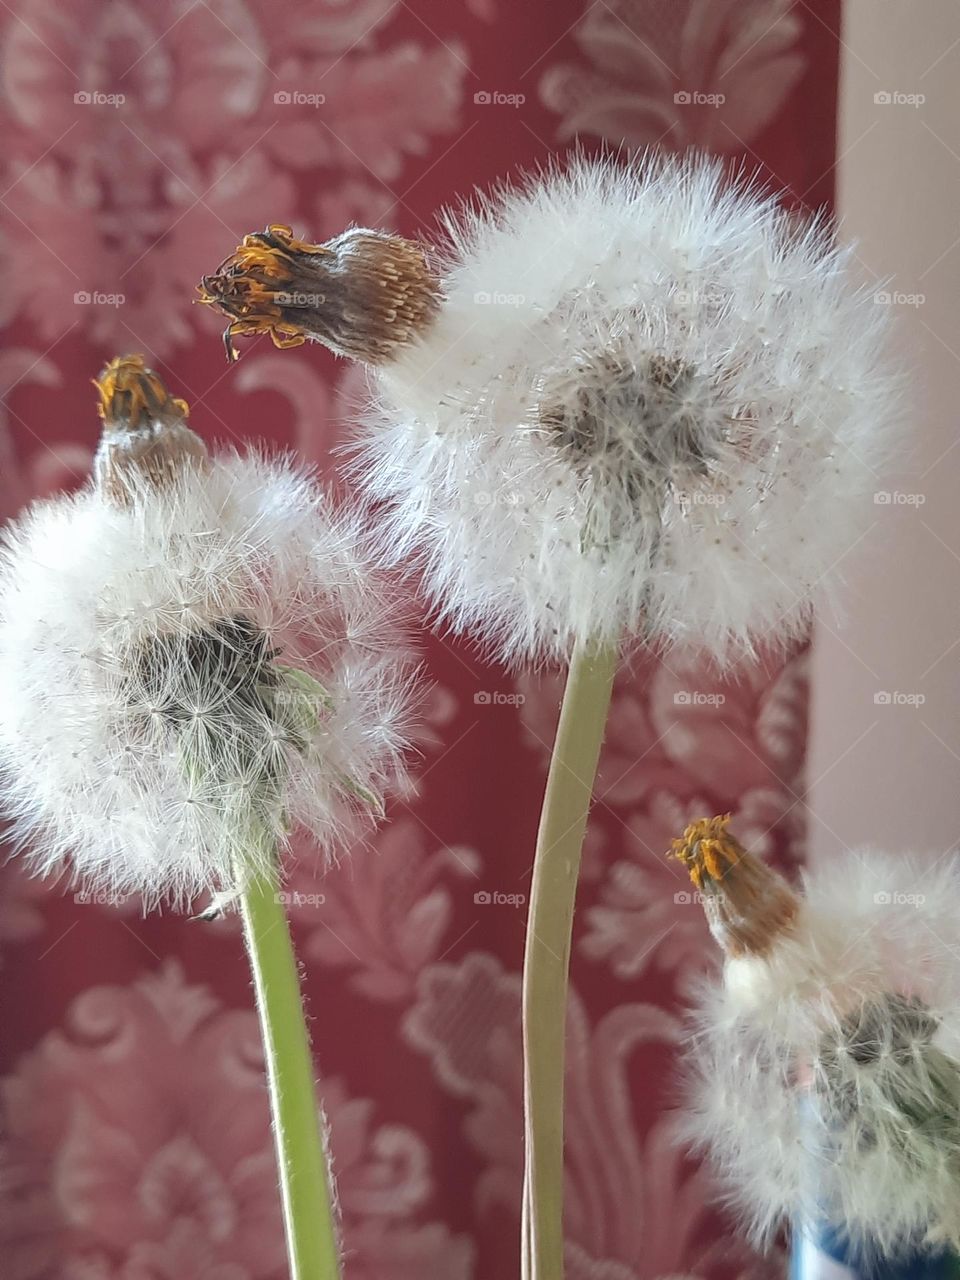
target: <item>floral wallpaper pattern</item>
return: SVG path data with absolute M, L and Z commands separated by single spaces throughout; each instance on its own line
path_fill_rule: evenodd
M 742 161 L 807 205 L 830 200 L 839 3 L 778 0 L 564 0 L 531 4 L 313 0 L 12 0 L 0 10 L 2 149 L 0 520 L 30 501 L 83 482 L 98 429 L 88 379 L 118 350 L 143 350 L 192 406 L 192 423 L 210 439 L 271 439 L 333 473 L 364 378 L 317 349 L 282 354 L 260 341 L 227 368 L 215 318 L 192 304 L 194 283 L 247 231 L 274 220 L 321 239 L 353 220 L 429 236 L 437 207 L 568 145 L 707 147 Z M 423 640 L 432 687 L 411 795 L 394 800 L 385 828 L 328 870 L 302 851 L 286 887 L 307 989 L 320 1087 L 338 1173 L 348 1280 L 500 1280 L 517 1274 L 521 1148 L 519 985 L 525 902 L 537 813 L 561 688 L 556 673 L 509 675 L 425 626 Z M 68 885 L 31 881 L 15 859 L 0 868 L 0 976 L 5 1014 L 0 1059 L 0 1253 L 4 1280 L 282 1280 L 285 1268 L 257 1026 L 236 923 L 141 915 L 137 901 L 80 901 Z M 777 1274 L 779 1260 L 752 1258 L 712 1202 L 709 1175 L 679 1153 L 669 1134 L 684 990 L 713 956 L 700 910 L 662 850 L 690 817 L 729 810 L 745 843 L 788 866 L 803 857 L 806 684 L 802 651 L 720 677 L 694 665 L 635 657 L 619 677 L 590 830 L 575 934 L 568 1091 L 568 1272 L 571 1280 L 669 1280 Z
M 581 58 L 549 67 L 540 80 L 544 103 L 561 115 L 560 136 L 593 135 L 606 139 L 621 138 L 633 145 L 645 145 L 654 140 L 677 149 L 691 145 L 719 152 L 743 151 L 781 109 L 805 70 L 805 59 L 797 44 L 803 27 L 802 10 L 785 0 L 666 0 L 617 0 L 613 3 L 588 6 L 574 36 Z

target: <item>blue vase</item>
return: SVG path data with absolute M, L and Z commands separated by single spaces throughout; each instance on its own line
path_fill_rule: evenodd
M 789 1280 L 958 1280 L 960 1276 L 960 1259 L 950 1250 L 940 1250 L 909 1253 L 893 1261 L 879 1260 L 868 1265 L 852 1260 L 847 1247 L 839 1234 L 825 1227 L 794 1230 Z

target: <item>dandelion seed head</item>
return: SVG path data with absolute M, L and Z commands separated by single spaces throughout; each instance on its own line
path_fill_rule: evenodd
M 96 486 L 34 505 L 3 531 L 0 563 L 0 796 L 31 865 L 42 873 L 68 865 L 84 888 L 185 902 L 203 891 L 229 890 L 237 884 L 239 859 L 268 870 L 296 827 L 305 828 L 329 853 L 401 783 L 413 676 L 395 605 L 367 557 L 357 516 L 336 509 L 309 473 L 288 458 L 204 450 L 201 466 L 186 463 L 157 482 L 149 468 L 126 467 L 120 498 Z
M 712 160 L 647 157 L 627 166 L 581 159 L 447 217 L 448 245 L 439 267 L 443 298 L 429 323 L 408 336 L 376 370 L 374 401 L 358 447 L 357 474 L 387 514 L 383 553 L 416 565 L 444 622 L 481 638 L 498 656 L 517 661 L 566 659 L 576 641 L 606 643 L 634 637 L 653 645 L 704 649 L 722 663 L 804 634 L 812 601 L 865 526 L 864 500 L 875 487 L 898 405 L 886 356 L 884 312 L 857 283 L 850 252 L 836 248 L 827 222 L 797 218 L 748 184 L 730 184 Z
M 795 919 L 766 952 L 727 959 L 723 980 L 706 980 L 700 995 L 687 1057 L 686 1103 L 682 1126 L 689 1143 L 710 1154 L 724 1193 L 757 1243 L 768 1242 L 782 1226 L 799 1223 L 827 1224 L 867 1263 L 929 1247 L 960 1247 L 960 1212 L 955 1191 L 960 1168 L 960 926 L 955 912 L 960 880 L 957 857 L 936 860 L 855 850 L 841 863 L 821 864 L 806 873 Z

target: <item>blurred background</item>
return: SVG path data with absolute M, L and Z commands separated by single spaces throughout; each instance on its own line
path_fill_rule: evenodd
M 248 232 L 277 221 L 316 241 L 356 221 L 430 239 L 439 207 L 571 147 L 706 149 L 753 173 L 799 208 L 839 207 L 879 305 L 894 307 L 917 391 L 905 457 L 878 479 L 871 529 L 845 565 L 844 610 L 825 610 L 813 649 L 814 719 L 808 744 L 808 646 L 720 680 L 703 665 L 635 661 L 618 682 L 592 820 L 574 941 L 568 1096 L 568 1280 L 720 1280 L 783 1275 L 783 1257 L 754 1258 L 712 1204 L 709 1175 L 677 1153 L 669 1134 L 685 990 L 715 957 L 701 912 L 663 852 L 689 819 L 729 810 L 739 839 L 791 873 L 806 856 L 836 856 L 860 840 L 952 849 L 958 820 L 958 528 L 956 428 L 960 17 L 954 0 L 883 0 L 710 0 L 418 0 L 0 0 L 2 283 L 0 520 L 35 498 L 84 483 L 98 431 L 91 379 L 113 354 L 141 351 L 192 408 L 191 424 L 210 441 L 270 440 L 331 472 L 364 391 L 362 374 L 314 347 L 281 354 L 262 338 L 227 366 L 217 317 L 193 304 L 194 287 Z M 433 687 L 414 798 L 394 803 L 382 832 L 330 871 L 303 856 L 288 884 L 343 1209 L 347 1280 L 506 1280 L 517 1274 L 522 1149 L 519 980 L 533 839 L 561 686 L 554 674 L 511 676 L 480 661 L 470 644 L 423 633 Z M 27 879 L 14 859 L 0 867 L 1 1104 L 0 1273 L 2 1280 L 283 1280 L 285 1266 L 259 1039 L 238 926 L 142 913 L 138 901 L 81 901 L 67 888 Z

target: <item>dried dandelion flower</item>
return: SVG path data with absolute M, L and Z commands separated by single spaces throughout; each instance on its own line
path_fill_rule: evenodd
M 394 351 L 429 321 L 439 303 L 439 285 L 417 244 L 379 231 L 353 227 L 325 244 L 311 244 L 294 237 L 291 228 L 273 224 L 264 231 L 247 235 L 233 254 L 199 285 L 200 301 L 223 311 L 232 319 L 223 337 L 229 359 L 237 359 L 233 337 L 269 333 L 277 347 L 299 346 L 309 338 L 322 342 L 339 355 L 375 365 L 391 358 Z
M 158 376 L 136 355 L 111 362 L 97 380 L 104 429 L 92 483 L 75 495 L 35 504 L 4 531 L 0 556 L 0 760 L 3 800 L 32 864 L 43 873 L 69 863 L 77 881 L 93 889 L 186 900 L 203 890 L 234 891 L 252 858 L 255 872 L 271 870 L 294 825 L 304 826 L 329 850 L 352 820 L 373 817 L 399 772 L 411 678 L 394 612 L 363 554 L 360 529 L 353 516 L 336 513 L 312 476 L 286 458 L 228 452 L 211 455 L 186 424 L 186 404 L 169 396 Z
M 856 1260 L 898 1259 L 920 1251 L 960 1246 L 960 930 L 956 909 L 960 875 L 956 855 L 932 864 L 863 851 L 806 872 L 801 895 L 743 849 L 727 830 L 727 819 L 713 819 L 690 826 L 673 851 L 687 865 L 726 957 L 723 981 L 704 988 L 690 1050 L 685 1132 L 692 1144 L 710 1153 L 730 1201 L 739 1209 L 755 1242 L 766 1243 L 781 1226 L 794 1224 L 814 1238 L 826 1230 Z
M 372 500 L 386 502 L 385 550 L 399 561 L 420 561 L 427 589 L 444 620 L 456 630 L 473 632 L 501 658 L 567 658 L 576 642 L 599 647 L 637 636 L 652 644 L 704 647 L 722 660 L 752 653 L 759 641 L 788 640 L 807 629 L 812 594 L 854 544 L 865 522 L 861 504 L 875 487 L 879 452 L 896 410 L 884 357 L 884 311 L 856 286 L 849 253 L 836 248 L 825 220 L 803 221 L 751 187 L 726 183 L 719 164 L 702 159 L 651 156 L 626 166 L 581 159 L 450 217 L 435 278 L 415 246 L 395 276 L 401 289 L 370 265 L 398 241 L 381 237 L 354 256 L 345 247 L 377 233 L 352 231 L 325 247 L 290 240 L 286 228 L 247 238 L 239 252 L 203 284 L 204 298 L 235 318 L 228 332 L 272 332 L 279 343 L 310 337 L 375 366 L 376 406 L 364 431 L 358 466 Z M 275 288 L 327 294 L 332 262 L 338 291 L 321 313 L 276 302 Z

